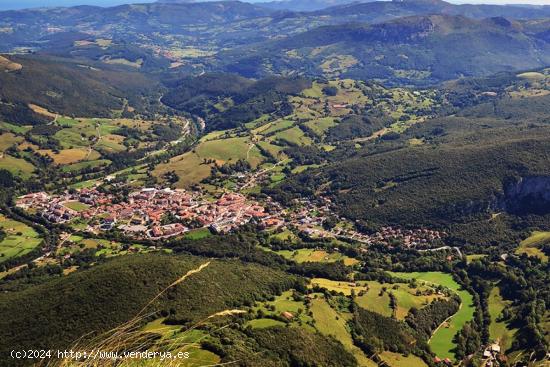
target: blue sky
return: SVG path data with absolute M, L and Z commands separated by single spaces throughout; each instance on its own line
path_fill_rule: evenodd
M 13 9 L 17 9 L 44 6 L 67 6 L 87 4 L 91 5 L 110 6 L 126 3 L 137 3 L 152 2 L 156 0 L 0 0 L 0 10 Z M 550 0 L 446 0 L 455 3 L 474 3 L 497 4 L 507 4 L 511 3 L 516 4 L 527 4 L 550 5 Z M 265 1 L 267 0 L 251 0 L 251 2 L 258 2 Z

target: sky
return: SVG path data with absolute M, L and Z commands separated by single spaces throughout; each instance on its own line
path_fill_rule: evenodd
M 30 8 L 44 6 L 70 6 L 87 4 L 88 5 L 111 6 L 127 3 L 138 3 L 153 2 L 156 0 L 0 0 L 0 10 Z M 550 0 L 446 0 L 453 3 L 473 3 L 477 4 L 481 3 L 488 4 L 527 4 L 550 5 Z M 267 0 L 249 0 L 252 2 L 258 2 L 265 1 Z

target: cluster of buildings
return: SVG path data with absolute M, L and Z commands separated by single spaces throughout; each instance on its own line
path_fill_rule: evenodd
M 397 242 L 408 248 L 414 248 L 418 246 L 426 245 L 442 239 L 447 233 L 424 228 L 422 229 L 417 229 L 405 230 L 400 228 L 386 227 L 382 227 L 379 231 L 372 235 L 371 235 L 369 240 L 373 243 L 385 244 L 389 245 L 393 242 Z
M 53 223 L 64 223 L 74 218 L 78 213 L 78 212 L 64 205 L 62 199 L 58 197 L 52 197 L 44 192 L 40 192 L 36 193 L 32 193 L 18 198 L 17 202 L 17 206 L 26 210 L 33 209 L 45 219 Z
M 289 214 L 290 218 L 290 223 L 294 224 L 298 230 L 308 235 L 323 238 L 337 238 L 350 240 L 362 243 L 366 245 L 380 244 L 391 246 L 399 245 L 408 248 L 418 248 L 430 245 L 441 240 L 446 236 L 445 232 L 423 228 L 415 229 L 408 229 L 396 228 L 389 226 L 380 228 L 379 231 L 373 234 L 367 234 L 356 231 L 352 226 L 339 226 L 329 229 L 323 228 L 324 223 L 329 217 L 334 215 L 330 207 L 331 201 L 327 198 L 321 197 L 319 203 L 315 203 L 307 199 L 303 199 L 299 200 L 300 208 Z M 339 221 L 344 221 L 344 218 L 338 218 Z
M 398 245 L 410 248 L 416 248 L 433 244 L 444 237 L 446 233 L 428 229 L 416 229 L 408 230 L 390 227 L 383 227 L 377 232 L 371 235 L 358 232 L 351 226 L 340 225 L 327 229 L 324 223 L 332 217 L 341 222 L 343 218 L 336 218 L 332 212 L 330 199 L 322 198 L 316 202 L 306 199 L 301 199 L 293 210 L 285 211 L 279 204 L 268 198 L 263 205 L 237 192 L 224 193 L 218 198 L 208 197 L 199 192 L 191 192 L 181 189 L 159 188 L 144 188 L 130 193 L 123 198 L 93 189 L 83 189 L 54 196 L 41 192 L 22 196 L 17 201 L 17 205 L 24 209 L 32 209 L 51 223 L 64 223 L 78 218 L 89 226 L 87 230 L 94 233 L 118 229 L 128 236 L 135 238 L 163 239 L 180 235 L 194 228 L 209 228 L 216 233 L 226 233 L 252 222 L 266 229 L 280 228 L 289 225 L 310 237 L 347 239 L 368 245 L 377 244 Z
M 84 189 L 71 193 L 67 192 L 61 195 L 51 196 L 45 193 L 34 193 L 20 197 L 17 201 L 17 206 L 27 210 L 31 208 L 44 218 L 54 223 L 63 223 L 79 218 L 88 224 L 88 231 L 94 232 L 105 231 L 117 228 L 131 237 L 157 239 L 172 237 L 182 234 L 193 228 L 207 227 L 218 233 L 226 233 L 252 221 L 266 228 L 276 227 L 284 222 L 274 210 L 277 206 L 271 205 L 271 213 L 257 202 L 249 200 L 243 195 L 236 193 L 226 193 L 216 199 L 207 199 L 202 194 L 179 189 L 161 188 L 144 188 L 129 194 L 123 201 L 111 194 L 101 192 L 95 189 Z
M 485 367 L 496 367 L 506 365 L 507 359 L 506 355 L 501 353 L 501 348 L 498 343 L 494 343 L 487 346 L 483 352 L 484 364 Z

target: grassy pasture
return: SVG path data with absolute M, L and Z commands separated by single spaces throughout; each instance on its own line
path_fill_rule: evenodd
M 1 133 L 0 136 L 0 152 L 3 152 L 15 144 L 19 144 L 20 143 L 24 140 L 22 137 L 14 135 L 13 133 Z
M 115 153 L 125 151 L 126 147 L 121 143 L 124 141 L 124 137 L 119 135 L 111 134 L 106 135 L 101 137 L 101 138 L 96 145 L 97 149 L 111 153 Z
M 153 172 L 153 175 L 159 177 L 170 171 L 175 171 L 179 177 L 179 181 L 175 185 L 179 187 L 187 187 L 202 180 L 210 175 L 210 171 L 212 166 L 211 164 L 204 164 L 197 154 L 191 152 L 187 152 L 182 155 L 171 158 L 168 163 L 164 163 L 157 166 Z
M 449 358 L 454 359 L 454 354 L 452 351 L 456 346 L 453 340 L 454 336 L 461 330 L 465 323 L 473 319 L 473 315 L 475 310 L 473 304 L 473 298 L 470 293 L 462 289 L 458 283 L 456 283 L 450 274 L 438 272 L 414 272 L 410 273 L 391 273 L 395 276 L 402 279 L 415 279 L 419 282 L 424 282 L 441 285 L 449 289 L 458 294 L 462 301 L 459 311 L 448 320 L 447 324 L 439 328 L 433 335 L 429 342 L 431 348 L 435 354 L 441 358 Z
M 72 172 L 77 171 L 88 168 L 104 166 L 108 165 L 111 161 L 104 159 L 99 159 L 97 160 L 80 162 L 67 165 L 64 165 L 61 169 L 65 172 Z
M 221 165 L 225 163 L 234 163 L 240 159 L 247 160 L 254 168 L 261 164 L 264 158 L 257 146 L 251 144 L 249 138 L 245 137 L 232 137 L 224 139 L 218 139 L 219 134 L 210 134 L 202 138 L 194 150 L 172 158 L 169 162 L 158 165 L 153 172 L 155 176 L 159 177 L 170 171 L 175 171 L 180 179 L 177 184 L 178 187 L 187 187 L 202 180 L 210 175 L 212 164 L 204 161 L 214 160 L 217 164 Z
M 327 130 L 332 127 L 336 125 L 335 119 L 331 117 L 326 117 L 324 118 L 323 118 L 311 120 L 305 123 L 305 125 L 313 130 L 317 136 L 322 137 Z
M 6 233 L 6 237 L 0 242 L 0 262 L 2 262 L 12 258 L 24 255 L 28 253 L 38 246 L 42 241 L 37 232 L 32 228 L 23 223 L 10 219 L 0 214 L 0 228 Z
M 280 321 L 268 318 L 261 318 L 259 319 L 254 319 L 249 321 L 246 325 L 251 327 L 255 329 L 270 328 L 268 327 L 284 326 L 285 324 L 286 323 Z
M 90 208 L 90 206 L 84 203 L 83 203 L 76 201 L 65 202 L 64 206 L 73 210 L 80 212 L 80 211 L 84 211 Z
M 546 232 L 534 231 L 532 235 L 520 243 L 519 247 L 516 250 L 516 254 L 520 255 L 522 254 L 526 254 L 529 256 L 534 256 L 540 258 L 543 262 L 548 262 L 548 256 L 542 252 L 542 250 L 538 247 L 540 246 L 549 242 L 550 242 L 550 232 Z
M 420 358 L 416 356 L 412 355 L 404 356 L 400 354 L 387 351 L 385 351 L 380 354 L 380 358 L 387 363 L 392 367 L 427 367 L 427 364 Z
M 0 122 L 0 129 L 6 130 L 17 134 L 23 134 L 30 130 L 33 126 L 24 126 L 16 125 L 5 122 Z
M 505 322 L 501 322 L 497 321 L 503 310 L 512 303 L 503 299 L 500 293 L 500 287 L 494 287 L 490 293 L 488 301 L 488 307 L 491 318 L 491 323 L 489 327 L 490 338 L 495 341 L 498 341 L 504 351 L 511 347 L 516 329 L 510 329 Z
M 317 297 L 312 300 L 310 310 L 312 312 L 315 323 L 315 328 L 321 333 L 328 336 L 333 336 L 342 343 L 347 350 L 353 354 L 359 363 L 360 366 L 367 367 L 376 367 L 376 363 L 368 358 L 362 351 L 362 350 L 353 344 L 353 340 L 351 336 L 350 331 L 347 325 L 347 320 L 350 315 L 342 315 L 331 307 L 323 297 L 322 295 L 317 295 Z
M 193 230 L 187 233 L 182 238 L 194 240 L 198 240 L 211 236 L 211 231 L 207 228 L 201 228 L 199 229 Z
M 288 259 L 292 260 L 298 263 L 309 262 L 318 262 L 329 263 L 338 261 L 343 260 L 345 265 L 356 265 L 359 261 L 355 259 L 349 257 L 337 252 L 333 253 L 329 253 L 323 250 L 305 249 L 300 249 L 293 251 L 289 250 L 285 250 L 277 251 L 277 253 Z M 284 232 L 282 238 L 287 239 L 288 234 L 285 236 Z
M 254 311 L 261 311 L 264 315 L 281 316 L 282 313 L 287 312 L 291 313 L 294 317 L 291 321 L 291 324 L 296 325 L 300 325 L 304 327 L 309 328 L 306 324 L 307 322 L 312 320 L 312 318 L 306 314 L 306 307 L 303 301 L 295 301 L 292 296 L 293 292 L 290 290 L 283 293 L 272 301 L 264 302 L 254 307 Z M 260 322 L 259 325 L 265 327 L 265 322 Z M 259 318 L 263 320 L 263 317 Z M 258 326 L 257 322 L 255 326 Z
M 289 240 L 294 243 L 295 242 L 298 240 L 298 237 L 291 231 L 287 229 L 285 229 L 285 230 L 279 233 L 275 233 L 270 236 L 270 238 L 274 238 L 283 241 L 285 241 Z
M 183 364 L 187 367 L 196 367 L 208 365 L 216 365 L 220 360 L 219 356 L 211 352 L 201 349 L 199 345 L 202 340 L 209 336 L 205 331 L 196 329 L 186 330 L 177 325 L 167 325 L 163 323 L 164 319 L 160 318 L 146 324 L 142 329 L 143 332 L 159 335 L 161 339 L 157 342 L 158 348 L 162 350 L 167 346 L 175 348 L 174 352 L 189 352 L 190 356 Z M 144 365 L 158 365 L 158 361 L 146 361 Z
M 397 300 L 396 318 L 400 320 L 404 319 L 412 307 L 421 308 L 433 300 L 443 296 L 431 295 L 422 295 L 416 296 L 416 290 L 426 291 L 430 286 L 425 285 L 410 289 L 407 284 L 384 284 L 374 281 L 362 281 L 354 283 L 340 281 L 336 281 L 320 278 L 314 278 L 311 282 L 312 285 L 317 285 L 332 291 L 340 292 L 347 296 L 351 295 L 352 291 L 355 292 L 357 305 L 370 311 L 389 317 L 393 316 L 393 311 L 390 307 L 390 300 L 389 293 L 392 292 L 395 296 Z M 396 289 L 392 289 L 395 285 Z
M 262 159 L 262 156 L 258 148 L 254 146 L 251 147 L 248 138 L 242 137 L 235 138 L 231 138 L 207 141 L 200 144 L 196 149 L 196 153 L 200 159 L 213 159 L 222 163 L 232 161 L 234 162 L 240 159 L 248 160 L 253 167 L 259 165 Z
M 129 250 L 123 250 L 123 244 L 115 241 L 111 241 L 104 239 L 86 238 L 76 235 L 71 235 L 69 239 L 64 244 L 64 245 L 57 250 L 57 255 L 75 254 L 85 249 L 92 249 L 101 248 L 96 252 L 96 256 L 104 255 L 108 257 L 128 254 Z M 129 247 L 132 248 L 146 250 L 144 246 L 138 244 L 134 244 Z
M 277 132 L 273 137 L 276 139 L 282 139 L 288 141 L 297 145 L 311 145 L 312 143 L 311 139 L 305 135 L 303 131 L 298 127 L 296 126 L 289 129 Z
M 288 120 L 284 119 L 280 119 L 263 126 L 262 126 L 258 128 L 253 131 L 254 133 L 263 134 L 263 135 L 268 134 L 287 129 L 293 126 L 295 122 Z
M 64 149 L 56 153 L 51 150 L 39 150 L 38 152 L 49 156 L 53 159 L 56 164 L 64 165 L 76 163 L 85 160 L 96 160 L 100 158 L 100 154 L 94 150 L 90 150 L 86 148 L 74 148 L 70 149 Z
M 19 176 L 23 178 L 29 178 L 32 174 L 36 168 L 32 164 L 23 159 L 10 156 L 4 154 L 0 154 L 0 169 L 5 169 L 9 171 L 14 175 Z

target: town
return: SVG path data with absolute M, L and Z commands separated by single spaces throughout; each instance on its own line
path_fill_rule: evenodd
M 138 191 L 131 192 L 124 201 L 117 200 L 114 195 L 102 193 L 96 189 L 83 189 L 72 193 L 67 192 L 62 195 L 51 196 L 44 192 L 34 193 L 20 197 L 17 201 L 17 206 L 26 210 L 35 210 L 37 214 L 50 222 L 59 224 L 71 222 L 78 219 L 87 223 L 87 231 L 93 233 L 118 229 L 130 237 L 156 239 L 168 238 L 186 233 L 191 229 L 207 227 L 217 233 L 226 233 L 252 221 L 267 228 L 282 224 L 276 217 L 278 206 L 272 203 L 270 213 L 259 203 L 249 200 L 244 195 L 233 193 L 225 193 L 216 200 L 207 200 L 201 193 L 191 192 L 181 189 L 159 188 L 144 188 Z
M 330 200 L 321 197 L 317 202 L 307 199 L 296 200 L 294 207 L 286 209 L 269 197 L 262 199 L 262 203 L 235 192 L 224 192 L 217 198 L 199 191 L 189 191 L 182 189 L 160 188 L 145 188 L 131 192 L 123 198 L 93 188 L 69 191 L 59 195 L 50 195 L 44 192 L 33 193 L 19 197 L 17 201 L 17 206 L 27 211 L 31 211 L 52 223 L 59 224 L 73 224 L 77 222 L 84 226 L 85 231 L 95 234 L 106 231 L 119 230 L 129 238 L 157 240 L 180 236 L 193 229 L 207 228 L 216 233 L 228 233 L 250 223 L 257 225 L 260 229 L 273 230 L 288 228 L 311 238 L 326 239 L 336 239 L 358 243 L 366 247 L 375 244 L 420 249 L 439 243 L 446 233 L 424 228 L 416 229 L 405 229 L 389 227 L 382 227 L 377 232 L 370 234 L 361 233 L 343 218 L 336 218 L 345 225 L 328 228 L 324 225 L 329 217 L 334 216 L 330 206 Z

